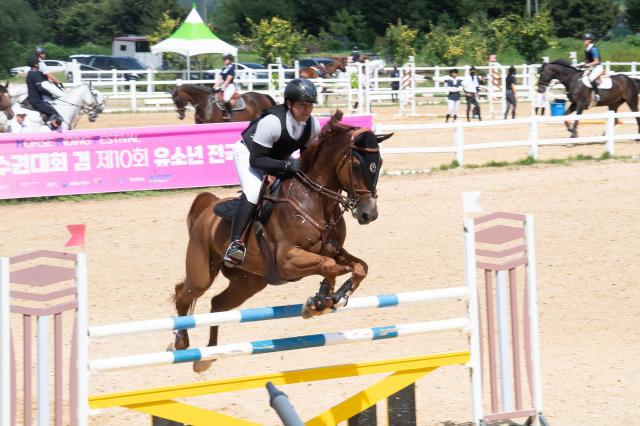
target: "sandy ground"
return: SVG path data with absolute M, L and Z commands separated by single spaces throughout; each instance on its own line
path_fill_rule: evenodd
M 640 333 L 636 327 L 640 318 L 640 289 L 637 285 L 638 225 L 640 168 L 637 161 L 608 160 L 603 162 L 585 161 L 562 165 L 469 169 L 460 169 L 413 176 L 383 176 L 378 184 L 380 219 L 365 227 L 348 218 L 347 250 L 368 261 L 371 273 L 356 295 L 366 295 L 456 286 L 463 282 L 461 192 L 482 190 L 481 204 L 486 212 L 501 210 L 534 214 L 536 220 L 541 353 L 544 411 L 551 424 L 565 426 L 592 424 L 615 425 L 637 425 L 640 396 Z M 60 250 L 66 238 L 65 223 L 87 223 L 88 233 L 90 323 L 94 325 L 165 317 L 173 314 L 170 299 L 173 285 L 182 279 L 187 239 L 185 217 L 196 190 L 141 197 L 119 197 L 90 201 L 64 201 L 0 206 L 3 220 L 0 255 L 13 255 L 41 248 Z M 192 372 L 189 364 L 96 374 L 91 377 L 91 394 L 113 392 L 310 367 L 452 351 L 466 349 L 466 337 L 456 333 L 442 333 L 381 342 L 366 343 L 222 360 L 201 376 Z M 221 344 L 461 316 L 464 306 L 456 301 L 439 304 L 329 316 L 309 321 L 295 319 L 228 326 L 221 329 Z M 468 426 L 470 408 L 468 372 L 460 366 L 442 368 L 417 382 L 419 425 Z M 304 420 L 312 417 L 376 381 L 370 377 L 303 384 L 283 387 Z M 191 403 L 268 425 L 279 424 L 262 390 L 191 399 Z M 95 358 L 162 351 L 171 338 L 168 332 L 92 341 L 90 356 Z M 307 278 L 296 284 L 268 288 L 245 304 L 245 308 L 301 302 L 316 291 L 319 278 Z M 90 420 L 96 426 L 149 424 L 146 416 L 123 410 L 108 410 Z M 197 305 L 196 312 L 207 312 L 210 297 L 225 287 L 220 277 Z M 125 115 L 102 116 L 97 124 L 134 125 L 133 118 Z M 201 328 L 191 333 L 194 347 L 206 344 L 208 331 Z M 146 124 L 173 123 L 166 115 L 147 114 Z M 565 157 L 591 148 L 554 148 Z M 216 195 L 232 195 L 238 188 L 214 188 Z

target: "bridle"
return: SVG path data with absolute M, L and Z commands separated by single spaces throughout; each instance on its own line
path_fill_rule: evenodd
M 87 114 L 90 122 L 95 122 L 99 112 L 104 106 L 104 100 L 101 102 L 99 101 L 95 92 L 91 85 L 88 85 L 89 91 L 94 100 L 94 104 L 90 107 L 85 106 L 76 104 L 72 102 L 66 100 L 61 97 L 54 100 L 79 108 L 80 111 Z
M 355 140 L 362 134 L 371 130 L 364 128 L 352 129 L 348 150 L 336 170 L 341 170 L 348 160 L 349 172 L 349 183 L 346 189 L 347 195 L 343 195 L 341 191 L 333 191 L 319 184 L 309 177 L 306 173 L 299 171 L 296 173 L 295 178 L 310 189 L 324 197 L 336 202 L 336 206 L 340 206 L 339 212 L 324 226 L 320 225 L 307 214 L 295 201 L 288 198 L 277 198 L 266 195 L 262 198 L 277 202 L 285 202 L 297 211 L 303 218 L 317 229 L 324 234 L 329 229 L 333 227 L 337 224 L 340 217 L 347 211 L 355 212 L 362 201 L 371 198 L 377 198 L 375 185 L 370 189 L 356 188 L 353 173 L 353 150 L 370 153 L 379 152 L 379 147 L 370 148 L 355 146 Z

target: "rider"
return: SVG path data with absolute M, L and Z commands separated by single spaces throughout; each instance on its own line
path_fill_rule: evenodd
M 305 79 L 294 79 L 286 85 L 284 93 L 284 103 L 267 109 L 259 119 L 253 121 L 242 134 L 242 139 L 234 145 L 234 160 L 242 188 L 239 207 L 232 222 L 230 237 L 230 244 L 223 259 L 228 266 L 243 264 L 246 250 L 242 237 L 245 229 L 255 215 L 264 174 L 291 176 L 300 170 L 300 159 L 290 157 L 297 150 L 303 151 L 310 142 L 316 139 L 320 131 L 319 121 L 312 115 L 314 105 L 317 101 L 317 90 L 313 83 Z
M 46 79 L 39 69 L 39 61 L 37 57 L 33 56 L 28 60 L 27 65 L 31 68 L 27 75 L 26 80 L 28 95 L 26 99 L 34 109 L 46 115 L 46 123 L 53 131 L 61 126 L 62 119 L 58 112 L 48 103 L 44 100 L 44 96 L 51 96 L 42 86 L 42 84 Z
M 45 62 L 44 62 L 46 54 L 46 50 L 42 47 L 39 46 L 35 48 L 34 55 L 38 58 L 39 62 L 39 71 L 52 83 L 56 85 L 62 89 L 62 82 L 55 77 L 52 72 L 50 72 Z
M 593 43 L 594 37 L 592 33 L 588 32 L 582 36 L 583 44 L 585 47 L 585 64 L 590 70 L 588 78 L 595 92 L 595 99 L 597 103 L 600 99 L 600 93 L 596 81 L 604 71 L 598 47 Z
M 235 73 L 234 57 L 230 54 L 225 54 L 223 57 L 224 66 L 214 85 L 214 90 L 222 90 L 224 104 L 226 109 L 224 119 L 229 120 L 231 119 L 232 107 L 230 100 L 236 90 L 234 83 Z

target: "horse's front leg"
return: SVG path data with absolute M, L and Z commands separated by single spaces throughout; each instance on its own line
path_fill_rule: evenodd
M 366 278 L 368 271 L 368 265 L 363 260 L 356 257 L 349 253 L 343 248 L 336 258 L 337 264 L 344 265 L 352 271 L 351 277 L 336 291 L 334 293 L 333 297 L 334 307 L 340 307 L 346 305 L 350 296 L 359 286 L 362 281 Z
M 577 128 L 579 123 L 578 119 L 573 122 L 573 126 L 570 130 L 571 134 L 571 138 L 577 138 L 578 134 L 577 133 Z M 577 106 L 576 109 L 576 114 L 577 116 L 581 115 L 583 111 L 585 108 L 581 106 Z
M 282 277 L 286 279 L 298 279 L 302 277 L 313 275 L 320 275 L 324 277 L 320 289 L 316 295 L 308 299 L 303 312 L 303 317 L 307 318 L 311 316 L 319 315 L 326 312 L 332 308 L 334 303 L 333 298 L 333 293 L 337 276 L 346 274 L 352 271 L 350 266 L 338 263 L 334 258 L 324 256 L 310 252 L 298 247 L 293 247 L 278 255 L 278 263 Z
M 566 109 L 565 115 L 569 115 L 573 113 L 576 109 L 576 104 L 572 102 L 567 110 Z M 567 131 L 572 132 L 573 134 L 571 127 L 571 122 L 567 120 L 565 120 L 564 123 L 566 127 Z

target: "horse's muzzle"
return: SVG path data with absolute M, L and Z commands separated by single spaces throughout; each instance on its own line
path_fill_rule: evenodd
M 376 198 L 372 197 L 360 201 L 352 211 L 353 216 L 358 220 L 358 223 L 362 225 L 367 224 L 377 219 L 378 215 Z

